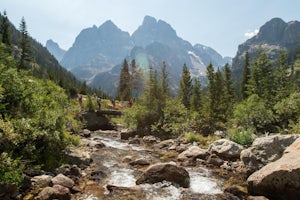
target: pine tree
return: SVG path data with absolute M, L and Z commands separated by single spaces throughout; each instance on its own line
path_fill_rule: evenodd
M 206 74 L 208 82 L 207 85 L 207 90 L 208 96 L 207 94 L 208 101 L 206 101 L 206 106 L 208 117 L 210 118 L 209 121 L 211 121 L 210 119 L 212 118 L 214 110 L 215 100 L 214 93 L 215 95 L 215 74 L 214 69 L 212 64 L 211 63 L 207 66 L 206 70 Z
M 128 101 L 131 97 L 131 82 L 130 77 L 128 64 L 126 59 L 124 59 L 122 66 L 122 67 L 120 75 L 119 84 L 117 94 L 117 98 L 123 101 L 127 100 Z
M 141 71 L 136 64 L 136 63 L 135 59 L 133 59 L 130 64 L 131 68 L 131 85 L 132 95 L 133 97 L 137 97 L 139 95 L 141 88 L 142 90 L 143 84 L 143 76 Z
M 270 105 L 275 102 L 274 101 L 275 91 L 276 87 L 274 87 L 274 72 L 272 64 L 265 53 L 264 53 L 260 50 L 258 57 L 257 59 L 256 57 L 254 64 L 251 68 L 251 73 L 248 84 L 247 85 L 247 93 L 248 95 L 257 94 L 259 97 L 265 99 L 263 100 L 268 100 L 268 104 Z
M 194 111 L 198 112 L 200 111 L 202 106 L 201 103 L 201 84 L 199 80 L 200 79 L 194 79 L 194 82 L 192 87 L 191 104 L 191 110 Z
M 292 91 L 292 86 L 291 77 L 289 74 L 289 67 L 287 64 L 287 58 L 285 53 L 284 52 L 280 52 L 280 54 L 278 58 L 278 65 L 274 73 L 275 79 L 274 83 L 276 84 L 276 98 L 278 102 L 284 98 L 288 97 L 288 96 Z
M 2 37 L 1 38 L 1 42 L 5 44 L 7 47 L 9 53 L 11 53 L 12 44 L 11 41 L 10 26 L 9 21 L 7 16 L 6 11 L 4 11 L 2 19 L 2 21 L 0 29 L 0 33 Z
M 247 86 L 250 74 L 249 61 L 249 56 L 247 51 L 245 54 L 245 59 L 243 67 L 243 73 L 241 85 L 241 96 L 242 100 L 247 98 L 248 96 L 246 90 L 247 92 L 246 84 Z
M 190 108 L 190 100 L 192 85 L 192 81 L 190 73 L 186 65 L 187 64 L 184 64 L 180 83 L 179 94 L 179 99 L 180 99 L 182 104 L 188 109 Z
M 33 60 L 32 57 L 31 52 L 32 54 L 31 46 L 29 38 L 29 35 L 27 29 L 26 23 L 24 17 L 23 17 L 20 24 L 21 39 L 20 42 L 21 54 L 19 64 L 19 69 L 29 69 L 32 61 Z
M 224 84 L 225 88 L 224 99 L 225 106 L 226 112 L 225 110 L 226 118 L 226 119 L 230 118 L 233 114 L 233 109 L 235 97 L 234 99 L 234 90 L 233 86 L 232 75 L 231 70 L 228 63 L 224 66 Z
M 168 75 L 166 67 L 167 67 L 165 62 L 163 62 L 162 71 L 162 78 L 161 82 L 162 86 L 162 92 L 166 95 L 168 96 L 169 92 L 168 89 L 169 91 L 168 84 Z
M 225 122 L 226 120 L 226 112 L 227 106 L 225 100 L 225 90 L 226 90 L 225 86 L 225 82 L 222 74 L 220 70 L 218 69 L 215 74 L 215 78 L 213 82 L 214 86 L 213 85 L 214 90 L 212 92 L 213 99 L 212 101 L 213 105 L 211 105 L 212 111 L 213 122 Z

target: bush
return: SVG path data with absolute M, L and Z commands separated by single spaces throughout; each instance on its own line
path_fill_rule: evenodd
M 6 153 L 2 153 L 0 156 L 0 182 L 5 183 L 11 183 L 15 184 L 19 187 L 20 187 L 24 177 L 23 178 L 22 172 L 24 168 L 23 164 L 21 164 L 20 159 L 13 159 Z
M 230 130 L 227 135 L 228 139 L 230 139 L 232 141 L 245 146 L 250 146 L 253 142 L 255 138 L 255 134 L 254 136 L 253 131 L 248 130 L 244 130 L 234 129 L 235 130 Z
M 259 132 L 263 133 L 266 131 L 270 131 L 272 124 L 275 120 L 275 116 L 271 110 L 267 108 L 265 100 L 264 100 L 257 95 L 252 95 L 236 106 L 234 112 L 234 119 L 237 126 L 240 126 L 246 129 L 251 129 L 257 132 Z
M 195 142 L 199 142 L 202 138 L 202 135 L 191 132 L 187 132 L 189 133 L 185 133 L 184 137 L 187 142 L 191 143 Z

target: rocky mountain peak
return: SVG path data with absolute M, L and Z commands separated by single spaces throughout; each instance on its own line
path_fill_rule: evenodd
M 99 27 L 99 31 L 103 30 L 110 31 L 120 31 L 122 30 L 118 28 L 111 20 L 108 20 L 105 22 L 100 26 Z
M 162 20 L 158 20 L 158 22 L 154 17 L 146 16 L 145 15 L 142 25 L 138 27 L 138 29 L 132 34 L 132 38 L 134 42 L 136 45 L 144 47 L 154 42 L 169 43 L 173 40 L 177 40 L 179 38 L 178 37 L 175 30 L 167 23 Z
M 58 44 L 59 43 L 54 42 L 52 39 L 48 39 L 50 40 L 47 40 L 46 45 L 46 47 L 51 54 L 60 62 L 64 55 L 66 51 L 60 48 Z
M 147 15 L 147 16 L 144 17 L 143 21 L 142 26 L 151 26 L 156 24 L 157 22 L 157 20 L 153 17 Z

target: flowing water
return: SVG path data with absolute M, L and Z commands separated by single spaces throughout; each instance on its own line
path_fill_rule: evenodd
M 93 176 L 92 178 L 97 184 L 103 188 L 103 192 L 98 192 L 101 190 L 98 186 L 85 192 L 79 197 L 73 198 L 79 200 L 89 200 L 112 199 L 136 199 L 159 200 L 195 199 L 217 199 L 216 196 L 222 193 L 222 182 L 220 178 L 213 176 L 209 169 L 200 167 L 186 168 L 190 176 L 190 188 L 185 188 L 177 187 L 166 181 L 153 184 L 146 184 L 136 185 L 136 180 L 145 168 L 136 168 L 123 161 L 124 157 L 129 156 L 134 160 L 141 158 L 144 158 L 153 164 L 156 163 L 161 162 L 158 156 L 153 151 L 153 150 L 141 145 L 132 145 L 120 140 L 118 137 L 107 134 L 98 133 L 92 136 L 91 140 L 100 141 L 107 146 L 94 152 L 92 156 L 93 160 Z M 105 188 L 109 185 L 117 186 L 117 188 L 121 188 L 120 191 L 116 191 L 110 192 Z

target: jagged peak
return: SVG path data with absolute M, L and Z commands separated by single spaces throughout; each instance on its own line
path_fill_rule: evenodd
M 101 28 L 107 28 L 120 29 L 110 20 L 108 20 L 103 23 L 103 24 L 99 26 L 99 30 Z
M 143 20 L 143 23 L 141 24 L 146 25 L 150 25 L 158 23 L 157 22 L 156 18 L 152 17 L 153 16 L 146 15 Z

